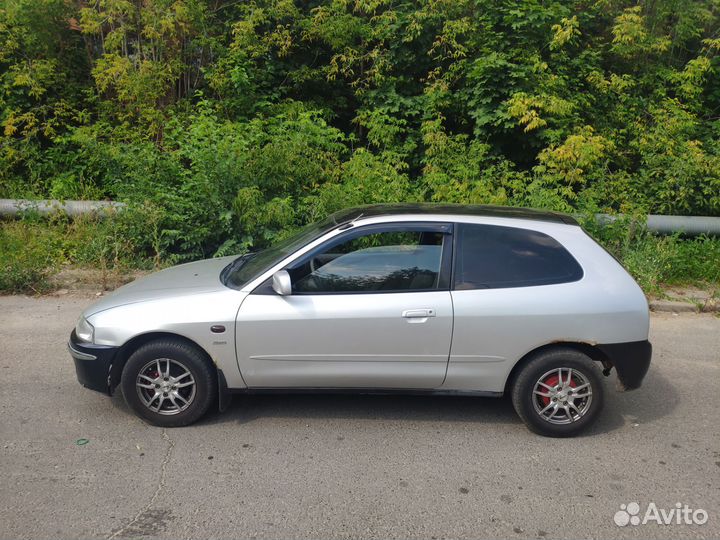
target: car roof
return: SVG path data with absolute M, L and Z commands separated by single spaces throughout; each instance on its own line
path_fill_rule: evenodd
M 402 204 L 381 204 L 367 205 L 350 208 L 337 212 L 331 216 L 338 225 L 362 219 L 374 217 L 404 215 L 444 215 L 494 217 L 532 220 L 573 225 L 579 225 L 573 217 L 563 213 L 516 207 L 488 205 L 474 205 L 435 203 L 404 203 Z

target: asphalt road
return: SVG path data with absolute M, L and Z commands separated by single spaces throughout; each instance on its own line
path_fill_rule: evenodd
M 0 296 L 0 538 L 111 538 L 130 537 L 195 538 L 257 537 L 264 538 L 468 538 L 489 537 L 720 538 L 720 319 L 709 315 L 652 316 L 653 364 L 642 390 L 617 394 L 613 380 L 607 380 L 608 399 L 601 421 L 586 435 L 565 441 L 531 435 L 518 420 L 508 399 L 346 396 L 259 396 L 236 399 L 228 413 L 214 414 L 196 426 L 166 431 L 146 425 L 130 413 L 119 394 L 111 399 L 80 387 L 64 343 L 87 298 L 33 298 Z M 705 525 L 615 525 L 613 517 L 623 504 L 639 502 L 641 518 L 650 502 L 669 512 L 678 503 L 708 512 Z M 86 445 L 75 444 L 80 437 L 90 439 Z

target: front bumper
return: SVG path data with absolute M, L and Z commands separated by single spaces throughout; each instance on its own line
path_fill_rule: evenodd
M 652 347 L 649 341 L 643 341 L 609 344 L 603 344 L 597 346 L 605 355 L 616 370 L 619 382 L 623 390 L 632 390 L 640 387 L 650 365 L 652 353 Z
M 78 380 L 84 387 L 111 395 L 113 389 L 110 376 L 113 361 L 117 353 L 118 347 L 91 344 L 78 341 L 74 329 L 68 343 L 68 349 L 74 361 Z

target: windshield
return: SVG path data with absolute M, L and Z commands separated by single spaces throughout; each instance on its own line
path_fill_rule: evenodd
M 295 234 L 281 241 L 262 251 L 251 253 L 241 256 L 224 269 L 221 278 L 225 285 L 234 288 L 239 289 L 268 269 L 303 246 L 311 242 L 341 224 L 348 221 L 350 216 L 345 212 L 340 212 L 332 215 L 322 221 L 310 224 L 301 229 Z

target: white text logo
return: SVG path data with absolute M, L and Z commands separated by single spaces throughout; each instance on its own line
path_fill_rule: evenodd
M 628 525 L 636 526 L 636 525 L 652 523 L 659 525 L 702 525 L 706 523 L 709 517 L 707 512 L 702 509 L 692 509 L 686 504 L 676 503 L 674 507 L 667 509 L 659 508 L 654 502 L 650 502 L 646 510 L 642 515 L 640 505 L 636 502 L 632 502 L 628 504 L 620 504 L 620 510 L 614 514 L 614 521 L 617 526 L 624 527 Z

